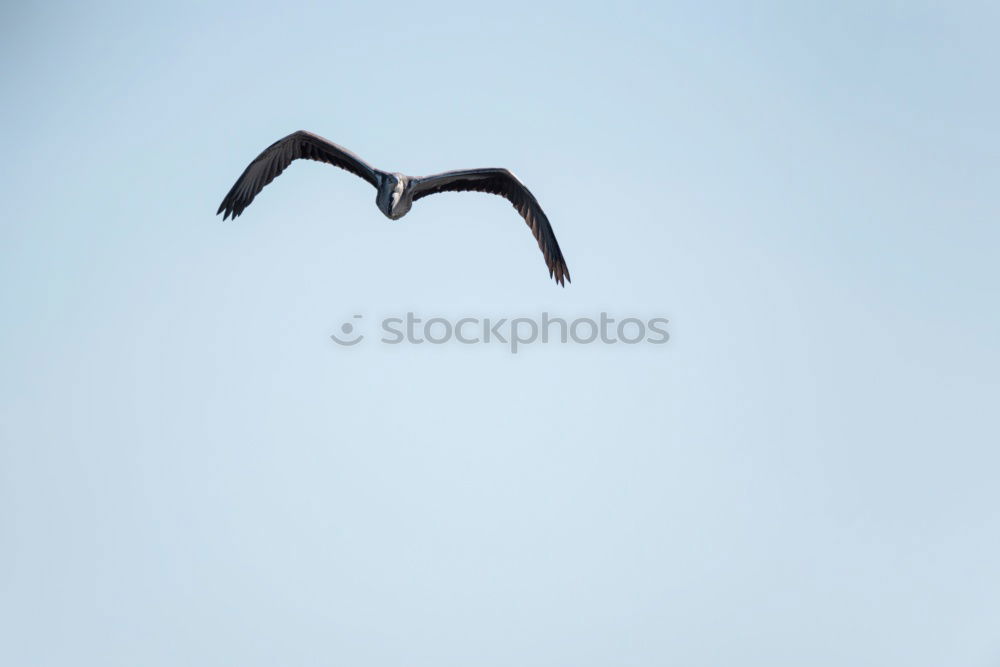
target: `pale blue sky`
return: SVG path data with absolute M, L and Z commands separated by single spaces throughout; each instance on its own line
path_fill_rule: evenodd
M 4 174 L 0 186 L 0 663 L 7 665 L 696 666 L 1000 665 L 1000 568 L 998 230 L 1000 12 L 993 3 L 356 3 L 200 3 L 7 5 L 0 11 Z M 429 197 L 397 224 L 378 213 L 368 184 L 322 164 L 295 164 L 234 224 L 212 214 L 247 162 L 273 140 L 301 127 L 331 138 L 383 168 L 417 174 L 462 167 L 506 165 L 531 186 L 553 222 L 575 280 L 565 291 L 549 281 L 534 241 L 508 204 L 482 195 Z M 672 339 L 666 346 L 535 346 L 517 355 L 488 346 L 335 346 L 326 337 L 355 312 L 370 318 L 410 310 L 432 315 L 668 316 Z

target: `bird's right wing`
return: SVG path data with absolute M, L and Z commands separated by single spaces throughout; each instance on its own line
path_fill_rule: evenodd
M 374 168 L 356 155 L 344 148 L 310 132 L 297 131 L 272 144 L 250 163 L 225 197 L 216 214 L 225 213 L 224 218 L 239 216 L 263 188 L 283 172 L 293 160 L 303 158 L 327 163 L 344 169 L 362 178 L 377 188 L 382 172 Z
M 477 191 L 502 196 L 512 204 L 528 225 L 538 244 L 551 277 L 563 287 L 570 278 L 569 271 L 549 220 L 538 202 L 528 188 L 507 169 L 499 168 L 485 168 L 451 171 L 416 179 L 412 186 L 414 201 L 433 194 L 445 192 Z

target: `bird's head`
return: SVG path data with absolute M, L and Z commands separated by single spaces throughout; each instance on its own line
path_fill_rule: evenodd
M 391 219 L 397 219 L 403 216 L 410 208 L 408 199 L 404 195 L 409 180 L 405 175 L 397 173 L 386 174 L 378 190 L 376 201 L 377 206 L 381 212 Z

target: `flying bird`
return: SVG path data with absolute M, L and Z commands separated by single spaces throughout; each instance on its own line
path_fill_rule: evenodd
M 422 177 L 413 177 L 398 173 L 385 172 L 373 167 L 350 151 L 313 133 L 299 130 L 275 142 L 250 163 L 222 201 L 217 214 L 225 213 L 223 220 L 241 215 L 262 189 L 285 170 L 293 160 L 302 158 L 328 163 L 359 176 L 377 189 L 376 207 L 391 220 L 398 220 L 411 210 L 413 202 L 429 195 L 444 192 L 475 191 L 499 195 L 510 201 L 530 228 L 540 248 L 551 277 L 563 287 L 570 278 L 568 268 L 548 219 L 538 202 L 526 186 L 505 168 L 487 168 L 451 171 Z

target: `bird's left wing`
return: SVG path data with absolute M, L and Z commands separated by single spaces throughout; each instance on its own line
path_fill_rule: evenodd
M 317 135 L 306 131 L 297 131 L 272 144 L 250 163 L 225 197 L 216 214 L 225 212 L 224 219 L 238 217 L 266 185 L 283 172 L 294 159 L 308 159 L 327 163 L 344 169 L 362 178 L 377 188 L 382 172 L 374 168 L 352 152 Z
M 511 202 L 530 228 L 542 252 L 551 277 L 562 286 L 570 279 L 570 274 L 553 230 L 546 215 L 532 193 L 509 170 L 501 168 L 486 168 L 446 172 L 416 179 L 411 184 L 414 200 L 436 193 L 462 191 L 478 191 L 502 196 Z

